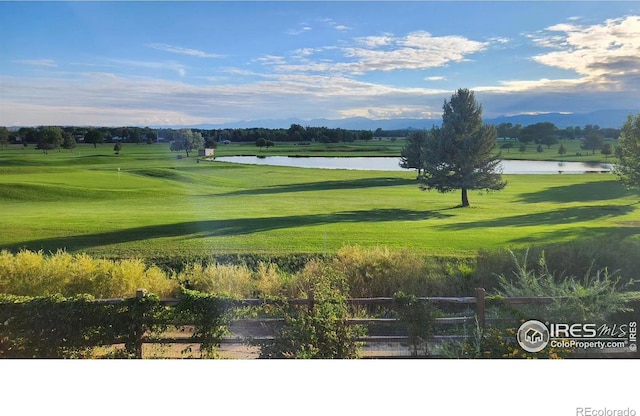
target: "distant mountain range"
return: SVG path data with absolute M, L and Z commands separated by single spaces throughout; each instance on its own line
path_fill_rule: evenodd
M 386 130 L 419 129 L 429 129 L 434 125 L 439 126 L 442 118 L 426 119 L 402 118 L 377 120 L 360 117 L 342 119 L 329 119 L 323 118 L 307 120 L 296 118 L 242 121 L 220 124 L 174 125 L 154 125 L 149 127 L 158 128 L 169 128 L 178 129 L 182 128 L 213 129 L 236 128 L 288 128 L 293 124 L 298 124 L 304 126 L 316 127 L 339 128 L 351 130 L 369 130 L 374 131 L 379 128 Z M 626 120 L 629 114 L 636 114 L 640 112 L 640 108 L 633 110 L 625 109 L 596 111 L 588 113 L 576 113 L 572 114 L 550 113 L 531 115 L 525 114 L 492 118 L 484 118 L 484 122 L 490 124 L 510 123 L 514 124 L 528 125 L 543 122 L 550 122 L 561 128 L 572 126 L 598 125 L 602 128 L 620 128 Z M 18 130 L 21 126 L 10 126 L 9 131 Z
M 342 119 L 325 119 L 325 118 L 306 120 L 296 118 L 243 121 L 221 124 L 203 124 L 188 126 L 192 128 L 207 129 L 238 128 L 287 128 L 294 124 L 298 124 L 304 126 L 317 127 L 340 128 L 352 130 L 375 130 L 379 128 L 386 130 L 409 129 L 428 129 L 435 125 L 440 125 L 442 119 L 412 119 L 406 118 L 394 119 L 374 120 L 362 117 L 354 117 Z M 626 120 L 629 114 L 637 114 L 640 110 L 624 110 L 601 110 L 588 113 L 574 114 L 551 113 L 531 115 L 502 116 L 494 118 L 485 118 L 484 122 L 490 124 L 510 123 L 514 124 L 520 124 L 524 126 L 541 122 L 550 122 L 561 128 L 572 126 L 598 125 L 603 128 L 620 128 Z M 185 126 L 160 126 L 166 128 L 182 128 Z

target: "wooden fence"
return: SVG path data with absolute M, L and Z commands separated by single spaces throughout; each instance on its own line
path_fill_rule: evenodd
M 439 310 L 447 312 L 450 316 L 432 318 L 433 326 L 438 329 L 422 340 L 426 351 L 438 344 L 455 341 L 461 342 L 470 338 L 479 327 L 484 329 L 487 325 L 499 325 L 510 324 L 511 328 L 518 324 L 517 319 L 501 316 L 497 318 L 495 313 L 488 314 L 488 302 L 484 288 L 477 288 L 475 296 L 461 297 L 420 297 L 415 299 L 437 306 Z M 391 358 L 410 357 L 416 355 L 415 345 L 410 345 L 411 339 L 408 333 L 406 323 L 396 317 L 365 317 L 368 315 L 361 312 L 360 317 L 348 319 L 350 325 L 362 325 L 368 327 L 367 335 L 356 339 L 363 344 L 361 356 L 365 358 Z M 234 318 L 228 324 L 228 334 L 224 336 L 218 351 L 222 358 L 258 358 L 259 348 L 247 340 L 269 341 L 273 339 L 276 328 L 284 322 L 283 318 Z M 173 331 L 165 331 L 158 337 L 152 337 L 145 333 L 141 325 L 135 329 L 135 354 L 137 358 L 150 357 L 176 357 L 175 353 L 154 352 L 168 347 L 179 351 L 189 347 L 199 346 L 197 339 L 193 338 L 189 332 L 193 327 L 188 322 Z M 355 310 L 366 311 L 376 310 L 391 311 L 397 306 L 396 299 L 389 297 L 347 299 L 347 304 Z M 567 298 L 547 297 L 521 297 L 517 298 L 500 298 L 499 303 L 503 305 L 540 305 L 549 304 Z M 276 302 L 263 299 L 243 299 L 226 302 L 229 308 L 257 307 Z M 314 299 L 290 299 L 285 301 L 292 305 L 309 305 Z M 180 299 L 160 299 L 161 304 L 166 307 L 175 307 L 180 303 Z M 94 300 L 96 303 L 117 304 L 127 301 L 126 298 Z M 140 288 L 136 294 L 136 298 L 144 298 L 146 291 Z M 639 356 L 632 353 L 617 356 Z M 119 340 L 114 340 L 114 345 L 118 344 Z

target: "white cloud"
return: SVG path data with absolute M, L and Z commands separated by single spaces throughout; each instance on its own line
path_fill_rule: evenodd
M 442 113 L 442 109 L 421 105 L 391 105 L 387 106 L 378 106 L 374 107 L 370 106 L 366 107 L 355 107 L 340 111 L 340 117 L 363 117 L 378 120 L 402 118 L 413 118 L 417 119 L 421 118 L 432 119 L 440 117 Z
M 208 53 L 203 51 L 175 46 L 170 45 L 161 43 L 151 43 L 144 46 L 148 46 L 147 47 L 168 52 L 185 55 L 198 57 L 205 58 L 219 58 L 223 57 L 223 55 Z
M 334 19 L 328 18 L 319 18 L 318 21 L 328 24 L 330 27 L 338 31 L 345 31 L 352 30 L 350 29 L 352 28 L 342 24 L 338 24 Z
M 360 37 L 355 39 L 356 43 L 363 47 L 370 48 L 375 48 L 392 44 L 395 40 L 394 36 L 390 34 L 383 34 L 385 35 L 375 36 Z
M 346 46 L 333 46 L 313 49 L 309 48 L 295 50 L 292 56 L 305 59 L 304 63 L 296 63 L 288 62 L 283 56 L 276 59 L 264 57 L 260 58 L 260 62 L 272 66 L 274 70 L 280 73 L 292 72 L 301 73 L 319 73 L 323 72 L 356 75 L 374 71 L 389 71 L 407 69 L 425 69 L 444 66 L 450 63 L 465 61 L 468 55 L 485 50 L 491 43 L 471 40 L 461 36 L 449 36 L 435 37 L 425 31 L 411 32 L 403 37 L 396 37 L 390 34 L 355 38 L 351 44 Z M 316 61 L 308 59 L 313 53 L 329 49 L 335 49 L 343 56 L 330 60 L 325 59 Z
M 368 42 L 368 48 L 360 47 L 354 47 L 344 48 L 345 56 L 356 59 L 357 63 L 353 65 L 357 70 L 363 72 L 375 70 L 388 71 L 400 69 L 424 69 L 443 66 L 453 62 L 459 62 L 465 60 L 467 55 L 482 51 L 488 47 L 490 43 L 474 41 L 460 36 L 451 36 L 435 37 L 427 32 L 420 31 L 411 33 L 404 37 L 391 39 L 387 37 L 376 39 L 364 39 L 364 43 Z
M 531 80 L 520 80 L 502 81 L 497 84 L 499 85 L 487 86 L 480 86 L 472 88 L 475 91 L 482 92 L 505 93 L 519 93 L 534 90 L 539 92 L 544 91 L 550 92 L 557 91 L 560 89 L 574 89 L 585 84 L 585 80 L 575 79 L 545 79 Z
M 299 35 L 307 32 L 312 30 L 312 27 L 307 25 L 303 25 L 297 29 L 290 29 L 286 31 L 286 34 L 291 35 Z
M 179 63 L 171 61 L 164 62 L 148 61 L 127 60 L 119 59 L 109 59 L 110 62 L 121 65 L 125 66 L 138 67 L 150 69 L 163 70 L 168 70 L 173 71 L 177 73 L 181 76 L 184 76 L 186 73 L 186 67 Z
M 15 60 L 11 62 L 21 64 L 34 66 L 47 67 L 56 67 L 58 66 L 55 61 L 54 61 L 50 59 L 27 59 L 23 60 Z
M 623 18 L 610 19 L 601 24 L 589 26 L 583 26 L 571 24 L 560 24 L 549 27 L 543 32 L 534 37 L 534 41 L 540 46 L 553 49 L 554 51 L 532 57 L 535 61 L 546 65 L 572 71 L 597 83 L 626 84 L 625 76 L 629 76 L 629 80 L 635 80 L 640 72 L 640 16 L 628 16 Z M 635 88 L 640 87 L 634 83 Z
M 425 80 L 432 81 L 439 81 L 446 80 L 446 77 L 442 76 L 432 76 L 425 78 Z
M 147 126 L 170 125 L 184 125 L 197 124 L 205 122 L 224 122 L 229 120 L 209 118 L 200 118 L 176 111 L 159 111 L 155 109 L 121 109 L 108 107 L 60 105 L 16 104 L 6 106 L 0 102 L 0 108 L 3 114 L 2 119 L 11 125 L 23 126 L 34 125 L 71 125 L 84 126 L 88 125 L 101 126 L 115 126 L 130 125 Z
M 493 37 L 488 39 L 488 42 L 492 43 L 501 44 L 506 44 L 511 42 L 511 39 L 503 37 Z
M 116 125 L 125 123 L 135 125 L 216 122 L 244 119 L 249 120 L 294 116 L 308 119 L 321 117 L 336 118 L 348 113 L 357 113 L 360 108 L 374 109 L 378 117 L 394 114 L 389 108 L 403 109 L 409 117 L 415 115 L 416 109 L 425 108 L 425 101 L 432 97 L 438 107 L 441 103 L 442 91 L 414 88 L 397 88 L 359 81 L 343 76 L 296 74 L 273 74 L 268 78 L 243 84 L 224 84 L 220 82 L 198 86 L 178 82 L 139 77 L 124 77 L 109 73 L 85 73 L 70 75 L 65 78 L 31 78 L 0 76 L 0 125 L 36 125 L 45 123 L 54 124 L 95 124 Z M 153 123 L 155 114 L 158 121 Z

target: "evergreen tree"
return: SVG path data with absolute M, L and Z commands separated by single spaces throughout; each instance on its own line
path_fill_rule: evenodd
M 615 151 L 618 161 L 615 167 L 615 171 L 622 182 L 629 186 L 636 187 L 640 187 L 640 112 L 636 116 L 630 115 L 622 128 L 622 131 L 618 139 L 618 143 Z
M 400 166 L 405 169 L 417 169 L 418 179 L 420 179 L 425 159 L 424 156 L 427 133 L 424 131 L 417 131 L 411 133 L 407 138 L 406 144 L 401 151 Z
M 560 141 L 560 146 L 558 150 L 558 155 L 559 153 L 562 158 L 567 152 L 567 149 L 565 148 L 563 143 L 561 142 Z
M 442 193 L 461 189 L 461 207 L 469 207 L 468 190 L 501 190 L 507 185 L 503 180 L 499 169 L 500 155 L 493 152 L 496 144 L 496 131 L 494 127 L 482 123 L 482 106 L 476 102 L 474 92 L 467 89 L 459 89 L 443 107 L 443 119 L 441 128 L 433 128 L 427 140 L 425 156 L 424 175 L 421 188 L 430 190 L 435 189 Z

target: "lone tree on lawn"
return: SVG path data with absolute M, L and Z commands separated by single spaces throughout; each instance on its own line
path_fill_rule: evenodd
M 445 101 L 443 108 L 443 119 L 441 128 L 433 128 L 429 135 L 426 144 L 424 175 L 421 188 L 429 190 L 434 189 L 442 193 L 461 189 L 461 207 L 469 207 L 468 190 L 502 190 L 507 184 L 503 181 L 499 168 L 500 154 L 496 155 L 493 150 L 496 144 L 496 131 L 494 127 L 482 123 L 482 106 L 476 102 L 473 91 L 466 89 L 459 89 L 451 98 L 449 102 Z
M 102 143 L 104 138 L 103 133 L 95 129 L 91 129 L 85 134 L 84 139 L 85 143 L 89 143 L 94 144 L 94 148 L 96 148 L 98 143 Z
M 200 149 L 204 146 L 204 139 L 201 133 L 197 132 L 193 132 L 189 129 L 180 129 L 176 134 L 173 141 L 171 142 L 170 149 L 172 151 L 180 151 L 184 150 L 186 154 L 186 157 L 189 157 L 189 152 Z
M 633 187 L 640 187 L 640 112 L 635 116 L 629 115 L 625 123 L 622 128 L 615 151 L 618 160 L 614 169 L 621 181 L 627 185 Z

